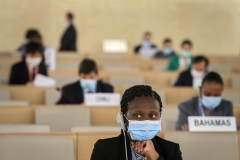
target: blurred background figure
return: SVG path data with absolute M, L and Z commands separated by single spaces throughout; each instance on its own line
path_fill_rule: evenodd
M 233 105 L 230 101 L 222 99 L 221 97 L 223 90 L 224 85 L 223 81 L 221 77 L 218 73 L 214 72 L 209 72 L 204 78 L 202 82 L 202 87 L 201 85 L 199 95 L 198 97 L 194 97 L 186 101 L 179 104 L 178 109 L 179 110 L 178 119 L 176 123 L 176 130 L 179 130 L 188 131 L 188 116 L 234 116 L 233 111 Z
M 65 30 L 61 39 L 60 46 L 59 50 L 62 51 L 77 51 L 76 42 L 77 44 L 77 32 L 73 23 L 73 21 L 74 17 L 72 13 L 70 13 L 70 12 L 66 14 L 65 19 Z
M 180 73 L 178 78 L 175 84 L 175 86 L 185 86 L 200 87 L 202 82 L 203 77 L 204 77 L 208 70 L 209 62 L 209 61 L 206 57 L 202 56 L 195 56 L 193 62 L 192 68 L 187 70 Z
M 109 84 L 104 83 L 100 80 L 99 79 L 97 64 L 93 60 L 89 59 L 84 59 L 81 63 L 79 67 L 79 80 L 73 83 L 67 85 L 62 88 L 61 93 L 62 91 L 61 97 L 57 104 L 80 104 L 84 102 L 84 93 L 100 93 L 98 92 L 105 93 L 113 93 L 114 91 L 114 87 Z
M 190 68 L 191 68 L 192 62 L 193 56 L 192 58 L 191 52 L 192 46 L 192 42 L 189 40 L 184 40 L 181 45 L 181 49 L 182 49 L 180 53 L 171 57 L 167 66 L 166 70 L 169 71 L 179 71 L 181 72 L 186 70 Z
M 157 46 L 153 44 L 151 40 L 152 40 L 152 36 L 151 32 L 147 31 L 147 33 L 146 31 L 143 37 L 143 39 L 140 45 L 137 45 L 134 50 L 135 53 L 139 54 L 154 55 L 157 51 Z
M 25 46 L 35 37 L 39 34 L 38 30 L 34 29 L 28 29 L 26 32 L 25 37 L 25 42 L 19 47 L 18 47 L 17 51 L 22 55 L 20 56 L 24 56 L 25 50 Z
M 25 46 L 25 50 L 24 59 L 20 62 L 17 63 L 12 66 L 9 80 L 9 84 L 15 84 L 19 85 L 30 84 L 34 81 L 34 79 L 37 74 L 41 74 L 47 76 L 47 69 L 45 64 L 44 63 L 43 47 L 38 43 L 34 42 L 30 42 Z
M 44 61 L 46 65 L 49 70 L 55 70 L 56 68 L 56 52 L 54 48 L 47 46 L 44 45 L 42 36 L 40 32 L 34 32 L 29 36 L 28 41 L 26 44 L 21 47 L 20 54 L 22 58 L 26 57 L 24 56 L 26 48 L 26 45 L 31 42 L 35 42 L 40 44 L 43 48 L 44 56 Z
M 40 43 L 38 44 L 42 45 L 44 52 L 44 61 L 46 65 L 49 70 L 55 70 L 56 68 L 56 52 L 54 48 L 47 46 L 44 45 L 43 39 L 40 33 L 39 34 L 34 36 L 31 41 L 33 42 Z
M 174 55 L 175 55 L 175 53 L 172 47 L 172 40 L 168 38 L 166 38 L 165 40 L 164 38 L 163 44 L 163 48 L 158 52 L 154 55 L 154 58 L 168 58 Z

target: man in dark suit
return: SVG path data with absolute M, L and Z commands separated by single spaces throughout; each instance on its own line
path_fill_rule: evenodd
M 19 85 L 24 84 L 32 84 L 32 83 L 34 79 L 37 74 L 41 74 L 47 76 L 47 70 L 44 62 L 43 53 L 43 47 L 39 44 L 35 42 L 31 42 L 26 45 L 24 57 L 22 61 L 17 63 L 12 66 L 9 80 L 9 84 Z
M 79 72 L 80 82 L 79 80 L 73 83 L 67 85 L 62 88 L 61 93 L 62 91 L 61 97 L 57 104 L 80 104 L 84 102 L 84 94 L 87 93 L 113 93 L 114 90 L 112 86 L 108 84 L 102 82 L 102 81 L 98 79 L 98 71 L 96 63 L 93 60 L 89 59 L 84 59 L 81 63 L 79 68 Z
M 152 52 L 157 51 L 157 46 L 153 44 L 152 44 L 151 40 L 152 36 L 151 31 L 150 33 L 149 31 L 145 33 L 142 41 L 141 44 L 137 45 L 134 49 L 134 51 L 136 54 L 141 53 L 141 51 L 151 50 L 154 51 Z
M 197 56 L 195 57 L 194 58 L 192 68 L 185 71 L 181 72 L 175 84 L 175 86 L 186 86 L 199 87 L 201 84 L 203 78 L 207 72 L 208 64 L 209 66 L 209 61 L 206 57 L 202 56 Z
M 171 57 L 171 56 L 176 54 L 173 49 L 172 47 L 172 43 L 171 39 L 167 38 L 166 39 L 165 38 L 163 42 L 163 46 L 162 50 L 161 50 L 154 55 L 154 58 L 167 58 Z
M 77 33 L 75 28 L 73 24 L 73 14 L 71 13 L 67 13 L 66 16 L 66 29 L 62 37 L 61 41 L 61 45 L 59 50 L 62 51 L 77 51 L 76 43 L 77 39 Z

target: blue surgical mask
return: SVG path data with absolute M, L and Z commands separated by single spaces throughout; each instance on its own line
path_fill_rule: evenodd
M 161 121 L 159 120 L 146 120 L 142 121 L 132 120 L 128 120 L 129 124 L 128 127 L 128 131 L 130 134 L 132 140 L 142 141 L 149 140 L 153 139 L 161 130 L 161 124 L 160 126 Z M 126 115 L 125 117 L 127 118 Z
M 192 55 L 191 54 L 190 52 L 186 50 L 182 50 L 180 53 L 180 56 L 188 58 Z
M 96 80 L 82 79 L 80 80 L 80 84 L 85 94 L 86 93 L 95 93 L 96 91 L 97 81 Z
M 148 40 L 143 40 L 141 45 L 145 48 L 147 48 L 151 47 L 151 42 Z
M 202 96 L 202 97 L 201 101 L 204 106 L 205 107 L 211 110 L 215 109 L 218 105 L 219 107 L 220 102 L 221 104 L 222 99 L 219 95 L 219 97 L 215 97 L 211 96 L 211 97 Z
M 166 55 L 170 55 L 172 52 L 172 48 L 166 47 L 165 46 L 162 50 L 162 52 Z

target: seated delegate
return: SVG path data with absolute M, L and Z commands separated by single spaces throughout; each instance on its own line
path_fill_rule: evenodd
M 134 50 L 135 53 L 138 54 L 150 55 L 154 55 L 157 51 L 157 46 L 152 43 L 151 38 L 152 40 L 152 36 L 151 32 L 146 32 L 144 35 L 143 39 L 141 43 L 142 44 L 137 45 Z
M 84 59 L 81 63 L 79 69 L 79 80 L 65 86 L 61 89 L 61 97 L 57 103 L 58 104 L 80 104 L 84 102 L 84 93 L 113 93 L 114 90 L 112 86 L 101 81 L 98 77 L 98 71 L 96 63 L 93 60 L 89 59 Z
M 195 56 L 193 62 L 192 68 L 187 70 L 180 73 L 178 78 L 175 84 L 175 86 L 180 86 L 185 87 L 189 86 L 196 87 L 200 87 L 202 82 L 203 77 L 204 77 L 207 72 L 208 66 L 209 66 L 209 62 L 207 58 L 203 56 Z
M 165 40 L 164 38 L 163 44 L 163 48 L 158 52 L 154 55 L 154 58 L 168 58 L 174 55 L 175 55 L 175 53 L 172 47 L 172 40 L 168 38 L 166 38 Z
M 40 44 L 33 42 L 31 42 L 27 44 L 25 48 L 25 53 L 22 61 L 17 63 L 12 66 L 9 80 L 9 84 L 19 85 L 26 84 L 32 84 L 37 74 L 41 74 L 47 76 L 47 69 L 45 63 L 44 64 L 43 48 Z
M 37 35 L 38 34 L 39 34 L 38 30 L 34 29 L 29 29 L 26 31 L 24 43 L 20 46 L 18 47 L 17 51 L 23 54 L 21 56 L 25 53 L 25 46 L 29 43 L 33 36 Z
M 120 103 L 121 111 L 117 116 L 117 121 L 120 126 L 122 130 L 121 134 L 117 137 L 99 140 L 95 143 L 90 160 L 112 160 L 114 159 L 123 160 L 182 160 L 180 148 L 178 144 L 165 140 L 156 135 L 161 131 L 160 120 L 162 112 L 162 105 L 161 98 L 150 86 L 144 85 L 136 85 L 126 90 L 124 94 Z
M 233 106 L 231 102 L 227 100 L 222 99 L 221 97 L 223 90 L 224 85 L 221 77 L 218 73 L 214 72 L 209 72 L 204 78 L 202 82 L 202 85 L 200 89 L 200 93 L 199 97 L 194 97 L 186 101 L 179 104 L 178 108 L 179 110 L 178 119 L 176 123 L 176 130 L 179 130 L 188 131 L 188 116 L 234 116 L 233 111 Z
M 189 40 L 184 40 L 181 45 L 182 51 L 178 54 L 171 56 L 169 60 L 168 64 L 166 68 L 167 71 L 179 71 L 181 72 L 186 70 L 190 68 L 191 68 L 193 58 L 191 54 L 192 44 L 193 43 Z
M 29 37 L 28 41 L 30 42 L 34 42 L 38 43 L 43 46 L 43 49 L 44 61 L 46 65 L 49 70 L 55 70 L 56 68 L 56 61 L 55 57 L 56 57 L 55 49 L 51 47 L 47 46 L 44 45 L 43 42 L 41 34 L 39 32 L 36 34 L 34 34 Z M 26 45 L 23 45 L 21 49 L 20 54 L 22 57 L 24 54 Z

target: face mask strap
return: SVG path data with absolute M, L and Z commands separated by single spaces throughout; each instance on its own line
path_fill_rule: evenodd
M 129 121 L 129 120 L 125 114 L 124 113 L 124 117 Z
M 124 115 L 124 116 L 127 120 L 129 123 L 129 120 L 125 114 Z M 127 129 L 128 129 L 128 125 L 127 127 L 125 123 L 124 124 L 126 128 Z
M 126 139 L 126 135 L 125 131 L 123 131 L 124 137 L 125 151 L 126 160 L 128 160 L 128 155 L 127 148 Z M 123 116 L 129 121 L 125 114 Z M 125 124 L 124 122 L 125 127 L 127 128 Z

